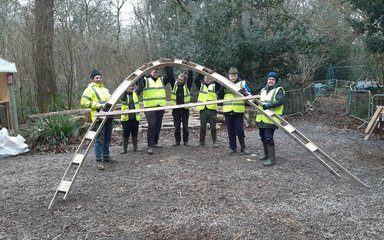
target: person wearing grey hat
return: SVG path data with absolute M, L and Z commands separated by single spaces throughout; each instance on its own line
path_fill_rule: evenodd
M 283 107 L 285 95 L 285 90 L 278 85 L 279 77 L 278 73 L 272 71 L 267 74 L 267 85 L 261 90 L 260 95 L 260 100 L 262 103 L 262 105 L 258 106 L 264 110 L 268 109 L 280 115 L 283 113 Z M 272 121 L 262 114 L 256 114 L 256 125 L 259 129 L 259 134 L 261 138 L 263 145 L 264 153 L 259 159 L 263 161 L 263 166 L 271 166 L 276 164 L 275 155 L 274 131 L 278 128 Z
M 245 105 L 246 107 L 245 101 L 242 100 L 225 103 L 223 105 L 223 110 L 225 118 L 225 123 L 226 123 L 229 142 L 229 154 L 236 153 L 237 145 L 237 138 L 240 144 L 240 154 L 244 154 L 247 155 L 251 153 L 246 149 L 245 140 L 245 135 L 243 123 L 244 121 Z M 228 72 L 228 79 L 238 86 L 243 90 L 246 95 L 251 95 L 251 91 L 246 81 L 239 78 L 238 71 L 236 67 L 231 67 Z M 239 97 L 229 89 L 222 85 L 218 95 L 220 99 L 231 99 Z

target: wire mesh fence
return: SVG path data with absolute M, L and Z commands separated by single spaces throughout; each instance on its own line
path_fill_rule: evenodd
M 317 81 L 305 88 L 292 90 L 286 92 L 283 116 L 288 116 L 305 112 L 311 106 L 318 96 L 332 96 L 347 97 L 347 103 L 346 108 L 349 115 L 360 120 L 368 122 L 370 119 L 377 106 L 384 106 L 384 94 L 372 94 L 372 90 L 356 90 L 355 82 L 349 80 L 327 79 L 329 80 Z
M 286 90 L 283 116 L 288 116 L 305 112 L 312 105 L 315 100 L 316 95 L 314 83 L 312 83 L 312 84 L 305 88 L 287 91 Z

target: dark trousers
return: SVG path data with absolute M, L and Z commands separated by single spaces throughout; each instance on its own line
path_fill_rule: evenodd
M 217 111 L 206 108 L 202 109 L 204 110 L 200 110 L 200 131 L 204 133 L 206 132 L 207 123 L 209 123 L 211 131 L 211 132 L 215 132 L 216 131 L 216 127 Z
M 137 137 L 138 133 L 139 125 L 139 121 L 135 120 L 130 120 L 126 121 L 123 121 L 121 122 L 123 127 L 123 136 L 126 140 L 127 139 L 130 137 L 131 134 L 132 138 L 134 137 Z
M 225 113 L 225 118 L 227 129 L 229 141 L 230 149 L 235 150 L 237 147 L 236 140 L 236 136 L 237 136 L 239 140 L 243 140 L 245 137 L 243 123 L 244 114 L 242 113 L 237 113 L 233 114 Z
M 188 142 L 189 136 L 189 129 L 188 125 L 189 117 L 189 109 L 179 108 L 181 109 L 174 109 L 172 112 L 175 130 L 175 141 L 179 143 L 181 142 L 181 123 L 183 126 L 183 141 L 184 143 Z
M 274 145 L 274 140 L 273 138 L 275 130 L 274 128 L 259 128 L 259 134 L 263 143 L 267 145 L 272 146 Z
M 163 116 L 165 111 L 163 110 L 158 110 L 160 111 L 155 111 L 145 112 L 145 114 L 147 121 L 148 125 L 147 138 L 148 146 L 152 146 L 158 143 L 160 131 L 161 131 L 162 123 Z

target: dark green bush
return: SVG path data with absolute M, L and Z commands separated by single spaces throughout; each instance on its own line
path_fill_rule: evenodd
M 50 116 L 52 117 L 41 118 L 31 123 L 27 130 L 26 128 L 24 133 L 27 143 L 36 146 L 36 145 L 45 146 L 51 146 L 63 144 L 66 144 L 72 140 L 77 138 L 85 132 L 85 126 L 83 121 L 75 120 L 67 116 Z

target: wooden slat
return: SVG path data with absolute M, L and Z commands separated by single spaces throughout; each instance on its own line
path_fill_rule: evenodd
M 95 138 L 96 134 L 96 132 L 91 130 L 86 133 L 85 138 L 92 140 Z
M 297 130 L 293 127 L 294 126 L 287 124 L 289 125 L 284 126 L 284 129 L 288 131 L 290 133 L 292 133 Z
M 82 154 L 76 154 L 72 162 L 75 164 L 76 164 L 80 165 L 83 161 L 84 159 L 84 155 Z
M 140 73 L 139 75 L 149 72 L 155 68 L 174 66 L 185 67 L 191 70 L 193 70 L 205 76 L 212 77 L 217 82 L 229 89 L 240 98 L 229 100 L 242 100 L 247 101 L 247 104 L 258 110 L 259 113 L 264 115 L 272 121 L 274 121 L 277 126 L 285 128 L 290 136 L 312 152 L 329 171 L 336 176 L 340 176 L 320 157 L 325 157 L 341 170 L 347 174 L 362 185 L 368 188 L 364 183 L 326 154 L 311 142 L 303 135 L 298 131 L 294 131 L 292 126 L 287 125 L 287 122 L 280 116 L 269 110 L 266 111 L 259 109 L 256 103 L 261 104 L 261 103 L 257 98 L 261 96 L 250 96 L 244 98 L 241 92 L 240 93 L 241 88 L 225 77 L 209 69 L 197 64 L 188 61 L 168 59 L 162 59 L 146 64 L 139 68 L 135 73 Z M 203 103 L 192 103 L 189 105 L 181 105 L 152 108 L 136 110 L 120 111 L 112 111 L 123 92 L 124 88 L 128 86 L 119 87 L 111 96 L 112 100 L 108 102 L 112 107 L 106 112 L 101 111 L 97 117 L 102 121 L 99 127 L 102 127 L 106 120 L 108 115 L 112 115 L 159 110 L 174 109 L 182 107 L 190 107 L 210 104 L 216 101 L 211 101 Z M 81 164 L 90 149 L 90 145 L 89 144 L 83 158 L 78 152 L 68 167 L 56 191 L 48 208 L 51 209 L 58 192 L 65 192 L 64 199 L 68 196 L 69 191 L 79 172 Z M 95 131 L 88 131 L 85 138 L 82 141 L 80 145 L 84 143 L 87 138 L 92 140 L 92 143 L 95 139 L 96 134 L 99 130 Z M 80 164 L 74 175 L 70 178 L 66 175 L 74 171 L 69 171 L 74 163 L 78 163 Z M 132 82 L 133 83 L 139 80 L 139 76 L 131 78 L 134 74 L 130 74 L 128 83 Z M 217 103 L 222 102 L 226 102 L 226 100 L 218 100 Z M 72 179 L 72 182 L 65 180 L 64 179 Z M 94 125 L 94 122 L 90 128 L 91 130 Z M 79 147 L 77 151 L 78 151 L 82 148 Z M 280 121 L 275 121 L 275 118 Z M 323 156 L 317 156 L 321 154 Z
M 365 130 L 365 132 L 366 134 L 370 132 L 372 127 L 373 127 L 374 124 L 377 120 L 380 114 L 384 112 L 384 106 L 378 106 L 374 114 L 368 124 Z
M 253 95 L 251 96 L 241 97 L 230 99 L 212 101 L 183 104 L 168 106 L 139 109 L 135 109 L 120 111 L 100 112 L 95 114 L 95 116 L 100 117 L 110 116 L 112 115 L 116 116 L 126 114 L 132 113 L 145 112 L 162 110 L 179 109 L 177 108 L 193 107 L 206 105 L 211 104 L 216 104 L 220 103 L 236 101 L 243 100 L 252 100 L 256 99 L 260 97 L 259 95 Z M 274 112 L 270 111 L 272 115 L 276 114 Z
M 309 149 L 309 150 L 313 152 L 319 149 L 311 142 L 308 143 L 304 145 Z
M 64 192 L 64 193 L 68 192 L 68 191 L 70 187 L 72 182 L 70 181 L 64 180 L 62 181 L 61 182 L 59 188 L 58 186 L 58 191 L 60 192 Z
M 370 128 L 368 132 L 364 138 L 366 140 L 367 140 L 375 133 L 375 129 L 376 131 L 379 124 L 379 121 L 374 121 L 372 126 Z
M 265 110 L 265 112 L 267 115 L 271 117 L 276 115 L 276 113 L 270 110 Z
M 142 70 L 138 69 L 133 73 L 137 76 L 139 76 L 144 72 Z
M 194 67 L 197 68 L 195 69 L 202 71 L 203 71 L 205 67 L 200 65 L 198 65 Z

